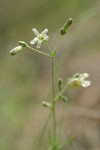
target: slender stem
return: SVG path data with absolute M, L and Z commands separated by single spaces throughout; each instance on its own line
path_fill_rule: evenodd
M 60 35 L 59 39 L 55 48 L 54 49 L 53 53 L 56 54 L 56 52 L 58 48 L 62 38 L 62 35 Z
M 49 57 L 53 57 L 48 54 L 38 50 L 33 48 L 29 46 L 27 46 L 28 48 L 34 51 L 44 55 Z
M 60 42 L 62 38 L 62 34 L 59 38 L 57 45 L 55 49 L 57 50 L 59 46 Z
M 53 146 L 55 144 L 56 140 L 56 117 L 55 106 L 54 95 L 55 97 L 54 84 L 54 57 L 52 57 L 52 110 L 53 124 Z
M 67 85 L 60 91 L 62 92 L 60 92 L 55 96 L 54 100 L 55 102 L 59 99 L 59 95 L 61 95 L 65 92 L 68 87 L 68 85 Z
M 45 123 L 39 136 L 39 137 L 36 138 L 36 141 L 38 141 L 37 144 L 37 150 L 39 150 L 40 147 L 43 141 L 43 138 L 48 125 L 49 121 L 51 117 L 51 113 L 52 115 L 51 111 L 50 111 L 47 118 Z
M 57 49 L 59 46 L 62 36 L 61 35 L 56 46 L 53 52 L 53 54 L 51 51 L 49 47 L 48 46 L 47 44 L 47 46 L 49 50 L 51 52 L 52 58 L 52 110 L 53 124 L 53 145 L 54 147 L 57 141 L 57 134 L 56 121 L 56 114 L 55 101 L 55 96 L 54 83 L 54 61 L 56 54 Z
M 47 42 L 46 41 L 46 45 L 50 54 L 52 55 L 52 52 Z
M 54 103 L 54 97 L 55 93 L 54 88 L 54 57 L 52 57 L 52 103 Z
M 64 117 L 66 107 L 66 103 L 65 103 L 62 109 L 62 112 L 60 122 L 58 134 L 58 140 L 60 144 L 61 133 L 62 129 L 62 128 Z

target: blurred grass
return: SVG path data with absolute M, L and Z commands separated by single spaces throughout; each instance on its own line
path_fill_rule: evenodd
M 49 34 L 50 38 L 49 43 L 52 48 L 55 44 L 59 35 L 59 29 L 67 18 L 72 17 L 74 21 L 66 36 L 62 42 L 58 52 L 56 65 L 55 66 L 57 74 L 56 75 L 56 81 L 59 76 L 61 76 L 65 79 L 71 75 L 76 72 L 89 72 L 94 86 L 89 90 L 85 91 L 85 90 L 68 91 L 68 94 L 71 100 L 71 106 L 76 105 L 84 107 L 96 108 L 100 106 L 99 99 L 99 92 L 100 88 L 99 83 L 100 71 L 99 67 L 100 53 L 99 51 L 100 47 L 100 19 L 99 15 L 100 11 L 100 4 L 99 0 L 71 0 L 54 0 L 40 0 L 42 1 L 31 0 L 27 1 L 23 0 L 19 1 L 20 0 L 0 0 L 0 45 L 1 45 L 0 52 L 0 117 L 0 150 L 29 150 L 33 149 L 33 141 L 40 127 L 40 121 L 42 125 L 46 117 L 46 113 L 41 106 L 41 101 L 46 99 L 49 100 L 50 96 L 50 92 L 51 87 L 50 82 L 50 74 L 51 72 L 50 67 L 50 63 L 47 58 L 27 50 L 27 49 L 18 55 L 14 57 L 9 55 L 9 50 L 16 46 L 17 46 L 19 40 L 24 40 L 28 42 L 32 40 L 34 36 L 31 29 L 34 27 L 41 31 L 46 28 L 50 29 L 49 30 Z M 93 148 L 92 149 L 98 148 L 98 136 L 94 131 L 98 132 L 95 127 L 93 129 L 91 126 L 92 133 L 88 131 L 89 135 L 94 135 L 95 139 L 97 138 L 96 142 L 92 139 L 88 138 L 86 134 L 85 135 L 88 139 L 91 146 L 87 149 Z M 65 120 L 65 132 L 67 127 L 72 133 L 78 127 L 72 128 L 73 124 L 73 119 L 75 123 L 75 118 L 71 117 L 72 118 L 65 118 L 71 123 L 67 124 Z M 63 136 L 64 137 L 69 134 L 68 130 Z M 78 121 L 80 122 L 80 129 L 82 125 L 82 121 Z M 78 149 L 83 150 L 83 148 L 79 146 Z M 73 150 L 77 149 L 74 145 Z M 95 123 L 99 125 L 96 119 Z M 60 104 L 58 113 L 61 108 Z M 94 93 L 91 95 L 92 91 Z M 93 145 L 90 143 L 94 143 Z

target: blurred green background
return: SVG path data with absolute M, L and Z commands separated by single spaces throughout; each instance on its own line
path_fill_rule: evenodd
M 12 57 L 9 53 L 10 50 L 18 45 L 18 41 L 22 40 L 28 43 L 34 38 L 34 34 L 31 29 L 34 27 L 40 32 L 47 28 L 49 29 L 49 44 L 52 49 L 55 45 L 59 36 L 59 31 L 66 19 L 72 17 L 74 21 L 67 34 L 62 41 L 57 54 L 55 67 L 56 73 L 55 78 L 56 82 L 58 77 L 63 77 L 64 81 L 78 71 L 82 73 L 87 72 L 89 73 L 92 84 L 88 89 L 82 89 L 70 90 L 65 93 L 69 99 L 69 105 L 66 109 L 66 113 L 64 121 L 62 140 L 66 137 L 71 135 L 75 135 L 75 139 L 71 145 L 67 147 L 67 149 L 76 150 L 100 150 L 100 1 L 98 0 L 35 0 L 0 0 L 0 69 L 0 138 L 0 150 L 35 150 L 34 144 L 33 144 L 37 134 L 40 130 L 47 116 L 47 110 L 40 105 L 43 100 L 50 100 L 51 92 L 50 94 L 51 86 L 51 63 L 46 57 L 26 49 L 18 55 Z M 59 118 L 61 111 L 62 103 L 59 103 L 57 112 L 58 116 L 58 126 L 59 124 Z M 45 46 L 42 46 L 41 50 L 45 50 Z

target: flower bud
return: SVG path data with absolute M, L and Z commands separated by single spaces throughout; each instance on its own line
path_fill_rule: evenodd
M 23 47 L 22 46 L 18 46 L 16 47 L 10 51 L 10 53 L 11 55 L 15 55 L 21 51 L 22 51 Z
M 52 108 L 52 106 L 49 102 L 43 101 L 42 104 L 45 108 L 46 107 Z
M 65 35 L 66 33 L 66 31 L 72 23 L 72 18 L 69 18 L 65 23 L 64 25 L 60 30 L 61 35 Z
M 58 90 L 61 91 L 63 81 L 60 77 L 58 80 Z
M 19 44 L 23 47 L 28 47 L 28 45 L 23 41 L 19 41 Z

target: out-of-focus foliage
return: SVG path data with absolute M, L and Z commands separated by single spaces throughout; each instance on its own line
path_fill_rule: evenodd
M 75 135 L 76 138 L 72 145 L 68 148 L 73 150 L 99 150 L 100 146 L 100 81 L 100 51 L 100 16 L 99 18 L 100 10 L 100 0 L 42 0 L 0 0 L 0 69 L 0 138 L 0 150 L 30 150 L 34 149 L 33 141 L 36 137 L 36 135 L 42 126 L 46 117 L 46 110 L 41 106 L 41 102 L 46 99 L 50 100 L 51 78 L 51 68 L 50 63 L 47 58 L 32 52 L 26 49 L 18 55 L 13 57 L 9 55 L 9 50 L 17 46 L 20 39 L 29 43 L 33 38 L 34 35 L 31 29 L 34 27 L 41 31 L 46 28 L 50 29 L 49 30 L 49 34 L 50 38 L 49 43 L 52 48 L 57 41 L 59 34 L 59 30 L 62 26 L 66 19 L 70 18 L 71 16 L 74 20 L 73 24 L 64 38 L 59 48 L 55 66 L 57 74 L 55 76 L 56 80 L 60 75 L 65 79 L 71 76 L 76 72 L 87 72 L 91 75 L 92 85 L 87 91 L 82 89 L 73 91 L 68 91 L 67 94 L 70 100 L 70 104 L 68 108 L 67 108 L 64 125 L 64 131 L 63 138 L 70 135 Z M 60 116 L 61 108 L 62 104 L 58 104 L 58 117 Z M 42 46 L 42 50 L 44 50 L 46 46 Z

